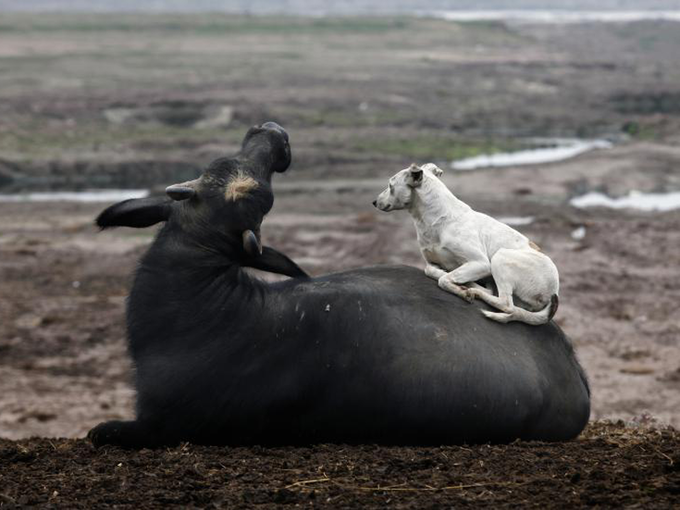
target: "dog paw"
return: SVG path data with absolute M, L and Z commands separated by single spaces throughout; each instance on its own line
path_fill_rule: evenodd
M 502 323 L 506 323 L 510 320 L 511 315 L 507 313 L 501 313 L 493 312 L 485 310 L 480 311 L 489 319 Z

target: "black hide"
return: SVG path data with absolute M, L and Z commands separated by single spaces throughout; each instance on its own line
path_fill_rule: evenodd
M 469 304 L 443 291 L 419 269 L 401 266 L 367 268 L 315 278 L 297 278 L 269 285 L 250 276 L 242 269 L 248 258 L 240 244 L 243 229 L 257 229 L 271 204 L 266 196 L 270 191 L 265 185 L 241 206 L 219 203 L 215 187 L 200 188 L 195 198 L 172 204 L 172 213 L 140 264 L 128 302 L 127 315 L 130 352 L 136 368 L 137 415 L 134 421 L 101 423 L 89 433 L 95 445 L 112 444 L 134 448 L 175 444 L 181 441 L 209 444 L 307 444 L 320 442 L 404 444 L 414 445 L 515 440 L 568 440 L 578 435 L 589 419 L 590 399 L 587 381 L 567 338 L 554 322 L 536 328 L 521 323 L 499 324 L 480 314 L 481 303 Z M 201 179 L 219 180 L 222 187 L 239 168 L 266 184 L 282 162 L 248 146 L 248 158 L 222 162 L 231 169 L 222 174 L 209 168 Z M 279 268 L 279 272 L 295 275 L 300 269 L 284 255 L 265 249 L 260 259 L 247 265 Z M 267 141 L 265 150 L 286 156 L 282 147 Z M 268 137 L 279 131 L 264 129 Z

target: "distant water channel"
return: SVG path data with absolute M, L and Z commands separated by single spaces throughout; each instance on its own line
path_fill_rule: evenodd
M 571 158 L 592 150 L 612 148 L 611 142 L 603 140 L 555 139 L 533 139 L 531 143 L 543 145 L 553 144 L 549 147 L 541 147 L 513 152 L 482 155 L 452 162 L 451 167 L 456 170 L 467 171 L 483 168 L 517 166 L 556 162 Z M 569 200 L 572 206 L 579 208 L 602 207 L 616 209 L 633 209 L 652 212 L 680 209 L 680 192 L 660 193 L 643 193 L 632 190 L 628 195 L 616 198 L 597 192 L 590 192 Z M 149 197 L 149 189 L 91 189 L 81 191 L 60 191 L 28 192 L 8 194 L 0 194 L 0 203 L 51 202 L 74 202 L 81 203 L 114 202 L 130 199 Z M 506 224 L 517 227 L 531 224 L 536 219 L 532 216 L 499 218 Z
M 149 195 L 149 191 L 141 189 L 122 190 L 110 189 L 104 189 L 102 190 L 92 190 L 61 192 L 38 192 L 7 194 L 0 194 L 0 203 L 5 202 L 19 203 L 22 202 L 78 202 L 86 203 L 103 202 L 113 202 L 136 198 L 143 198 Z
M 536 147 L 517 151 L 482 155 L 451 162 L 451 167 L 456 170 L 473 170 L 481 168 L 516 166 L 551 163 L 566 160 L 596 149 L 607 149 L 612 147 L 612 143 L 605 140 L 565 139 L 532 139 L 527 142 Z
M 680 209 L 680 192 L 658 193 L 642 193 L 638 191 L 631 191 L 628 195 L 617 198 L 613 198 L 598 192 L 591 192 L 571 199 L 570 204 L 578 208 L 603 207 L 615 209 L 633 209 L 652 212 L 659 211 L 667 211 Z
M 490 21 L 502 21 L 524 23 L 557 24 L 592 23 L 626 23 L 640 21 L 648 21 L 661 20 L 679 22 L 680 18 L 680 11 L 663 10 L 635 11 L 586 11 L 552 10 L 484 10 L 480 11 L 443 11 L 428 13 L 423 13 L 433 16 L 459 22 Z

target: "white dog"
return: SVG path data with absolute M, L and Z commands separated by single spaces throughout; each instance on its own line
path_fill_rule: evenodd
M 408 209 L 414 220 L 421 252 L 427 263 L 425 274 L 438 281 L 439 287 L 469 301 L 478 298 L 504 313 L 481 311 L 489 318 L 499 322 L 519 321 L 534 325 L 544 324 L 552 318 L 558 307 L 559 275 L 555 265 L 535 244 L 519 232 L 487 215 L 475 211 L 454 196 L 439 178 L 443 171 L 431 162 L 421 167 L 413 165 L 390 178 L 388 188 L 381 193 L 373 204 L 382 211 Z M 498 296 L 475 282 L 492 275 L 498 290 Z M 528 309 L 515 306 L 513 296 L 519 299 Z

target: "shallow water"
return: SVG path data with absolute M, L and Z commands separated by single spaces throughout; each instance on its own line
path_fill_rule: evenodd
M 605 140 L 559 139 L 535 139 L 529 141 L 535 145 L 543 145 L 550 144 L 554 146 L 528 149 L 511 152 L 481 155 L 452 162 L 450 167 L 456 170 L 474 170 L 480 168 L 515 166 L 550 163 L 565 160 L 596 149 L 607 149 L 613 147 L 612 143 Z
M 517 217 L 499 217 L 498 220 L 503 223 L 507 225 L 512 227 L 519 226 L 524 226 L 532 224 L 535 220 L 535 217 L 531 216 L 521 216 Z
M 100 190 L 89 190 L 69 192 L 41 192 L 6 194 L 0 194 L 0 202 L 81 202 L 85 203 L 98 202 L 113 202 L 136 198 L 143 198 L 149 195 L 149 191 L 140 189 L 123 190 L 109 189 L 104 189 Z
M 650 20 L 680 21 L 680 11 L 577 11 L 555 10 L 485 10 L 483 11 L 443 11 L 430 13 L 430 15 L 453 21 L 465 22 L 474 21 L 507 21 L 529 23 L 556 24 L 591 23 L 595 22 L 604 23 L 625 23 Z
M 628 195 L 617 198 L 613 198 L 598 192 L 591 192 L 574 198 L 569 201 L 571 205 L 578 208 L 599 207 L 603 207 L 617 209 L 635 209 L 645 211 L 668 211 L 680 208 L 680 192 L 660 193 L 643 193 L 636 191 L 631 191 Z

